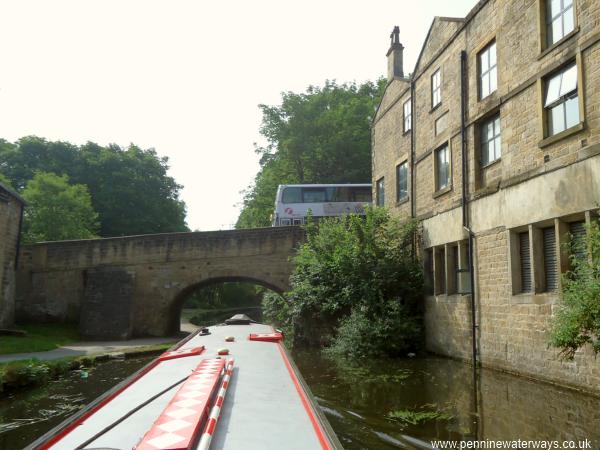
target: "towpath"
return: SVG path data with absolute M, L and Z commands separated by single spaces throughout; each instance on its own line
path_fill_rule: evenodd
M 0 363 L 28 359 L 51 360 L 69 357 L 74 357 L 106 353 L 121 352 L 135 348 L 168 343 L 177 341 L 178 337 L 159 337 L 157 338 L 142 338 L 123 341 L 103 341 L 81 342 L 72 343 L 53 350 L 43 352 L 21 353 L 0 355 Z M 195 331 L 198 328 L 185 319 L 182 319 L 181 327 L 181 331 L 188 333 Z

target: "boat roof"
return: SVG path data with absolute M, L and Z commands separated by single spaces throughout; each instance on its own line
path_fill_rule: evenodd
M 199 368 L 202 363 L 211 367 L 220 363 L 218 351 L 227 347 L 230 355 L 220 357 L 227 362 L 233 358 L 233 368 L 210 448 L 225 450 L 258 449 L 263 450 L 284 448 L 291 450 L 332 449 L 342 448 L 326 419 L 317 406 L 276 332 L 269 325 L 251 323 L 243 325 L 210 326 L 208 335 L 197 333 L 177 347 L 172 360 L 159 358 L 88 407 L 35 442 L 28 448 L 61 450 L 110 448 L 117 449 L 150 448 L 198 448 L 199 434 L 190 446 L 182 447 L 175 443 L 169 446 L 169 442 L 184 432 L 176 430 L 187 419 L 172 412 L 173 402 L 182 405 L 192 405 L 196 399 L 180 401 L 182 395 L 189 394 L 189 380 L 171 389 L 167 389 Z M 167 391 L 132 414 L 131 411 L 162 391 Z M 274 341 L 249 340 L 250 335 L 259 336 L 275 337 Z M 156 430 L 169 429 L 168 437 L 155 438 Z M 234 337 L 234 342 L 226 342 L 227 337 Z M 205 350 L 193 355 L 203 346 Z M 188 416 L 193 407 L 186 408 Z M 145 446 L 149 440 L 153 445 Z

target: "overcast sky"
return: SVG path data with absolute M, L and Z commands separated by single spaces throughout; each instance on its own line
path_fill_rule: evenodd
M 252 143 L 261 141 L 259 104 L 279 104 L 281 91 L 302 92 L 310 85 L 321 85 L 328 78 L 339 82 L 373 80 L 385 74 L 389 35 L 394 25 L 400 25 L 400 37 L 405 49 L 405 72 L 411 72 L 434 15 L 464 17 L 477 0 L 375 0 L 367 1 L 333 0 L 235 0 L 223 1 L 179 0 L 0 0 L 0 136 L 10 141 L 32 134 L 47 138 L 81 144 L 89 140 L 101 144 L 116 143 L 122 146 L 134 143 L 144 148 L 154 147 L 160 155 L 170 157 L 170 174 L 184 187 L 181 195 L 188 208 L 187 224 L 192 229 L 207 230 L 231 228 L 239 213 L 242 192 L 252 181 L 259 167 Z

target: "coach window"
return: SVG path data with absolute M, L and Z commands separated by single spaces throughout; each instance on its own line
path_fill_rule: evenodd
M 302 203 L 302 191 L 300 187 L 289 187 L 284 189 L 282 197 L 282 203 Z
M 326 202 L 326 192 L 325 188 L 302 188 L 302 201 L 305 203 L 321 203 Z

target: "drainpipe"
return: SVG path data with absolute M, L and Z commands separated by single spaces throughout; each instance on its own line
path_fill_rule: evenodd
M 477 330 L 478 326 L 476 323 L 476 300 L 474 270 L 474 236 L 470 226 L 470 218 L 468 208 L 468 182 L 469 168 L 467 150 L 466 127 L 467 94 L 466 90 L 467 74 L 467 63 L 466 52 L 463 50 L 460 55 L 460 65 L 461 121 L 462 167 L 462 205 L 463 227 L 468 233 L 468 249 L 469 271 L 471 290 L 471 310 L 472 332 L 473 395 L 474 409 L 479 417 L 479 385 L 477 365 L 478 361 L 477 354 Z M 476 417 L 476 433 L 477 439 L 480 439 L 480 420 Z
M 473 251 L 474 239 L 473 234 L 470 228 L 468 208 L 468 171 L 469 169 L 467 151 L 466 126 L 466 108 L 467 104 L 466 85 L 467 74 L 466 69 L 466 51 L 461 51 L 460 58 L 461 76 L 460 81 L 461 103 L 461 133 L 462 155 L 462 209 L 463 227 L 468 232 L 469 240 L 468 250 L 469 254 L 469 268 L 471 288 L 471 309 L 472 331 L 472 358 L 474 374 L 476 373 L 477 361 L 477 338 L 476 309 L 474 282 L 474 270 Z
M 414 107 L 415 103 L 415 89 L 413 76 L 411 75 L 410 81 L 411 111 L 411 126 L 410 135 L 411 157 L 411 174 L 410 178 L 411 182 L 411 192 L 410 196 L 411 206 L 411 217 L 414 218 L 416 217 L 416 210 L 415 187 L 415 170 L 416 166 L 415 159 L 415 128 L 416 124 L 415 117 L 415 111 Z

